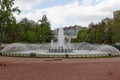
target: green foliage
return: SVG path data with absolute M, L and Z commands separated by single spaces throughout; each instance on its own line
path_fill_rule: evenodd
M 81 42 L 86 41 L 88 31 L 86 30 L 88 29 L 83 29 L 79 31 L 78 34 L 77 39 L 78 37 L 78 42 Z
M 47 19 L 46 15 L 43 15 L 42 19 L 38 21 L 40 21 L 40 24 L 37 23 L 31 20 L 29 20 L 26 18 L 22 19 L 20 22 L 16 24 L 16 20 L 14 21 L 9 25 L 10 24 L 6 25 L 8 24 L 5 25 L 5 23 L 7 23 L 7 21 L 5 21 L 4 24 L 3 22 L 4 26 L 1 26 L 0 24 L 0 32 L 1 34 L 0 39 L 2 39 L 2 42 L 6 43 L 19 42 L 28 42 L 32 43 L 39 42 L 39 43 L 50 42 L 52 38 L 53 37 L 52 32 L 50 28 L 50 24 L 48 20 Z M 10 16 L 7 16 L 4 18 L 8 17 Z M 2 19 L 0 17 L 0 19 L 1 21 Z M 0 16 L 1 17 L 1 14 Z
M 52 35 L 52 31 L 50 29 L 50 24 L 48 20 L 47 19 L 46 15 L 43 15 L 42 20 L 39 20 L 40 23 L 41 21 L 40 27 L 38 31 L 38 35 L 40 42 L 50 42 L 53 36 Z
M 78 42 L 78 39 L 76 38 L 71 38 L 71 42 L 74 43 Z
M 43 15 L 42 19 L 38 21 L 40 22 L 40 24 L 33 22 L 35 21 L 29 20 L 26 18 L 22 19 L 19 23 L 16 24 L 16 21 L 14 15 L 13 17 L 13 12 L 17 12 L 20 13 L 20 9 L 19 11 L 18 7 L 13 8 L 14 2 L 14 0 L 0 0 L 0 42 L 10 43 L 13 42 L 39 42 L 41 43 L 46 42 L 50 42 L 50 41 L 52 37 L 52 32 L 50 28 L 50 24 L 48 20 L 47 19 L 46 15 Z
M 12 24 L 13 26 L 16 22 L 15 17 L 13 15 L 14 12 L 16 12 L 20 13 L 20 9 L 19 11 L 18 7 L 13 7 L 14 3 L 14 0 L 0 0 L 0 43 L 6 38 L 5 35 L 6 35 L 6 31 L 4 30 L 7 30 L 10 25 L 10 28 L 12 28 Z M 9 32 L 8 31 L 8 33 L 9 33 Z
M 107 44 L 112 44 L 118 42 L 120 42 L 120 35 L 119 37 L 120 31 L 120 23 L 118 22 L 119 20 L 118 19 L 120 19 L 120 13 L 119 16 L 117 16 L 117 20 L 115 20 L 108 18 L 103 19 L 102 21 L 96 24 L 92 23 L 89 25 L 89 28 L 83 29 L 79 31 L 76 39 L 73 39 L 74 42 L 87 42 L 92 43 Z
M 35 32 L 29 31 L 25 32 L 27 33 L 22 32 L 24 33 L 21 33 L 20 37 L 22 42 L 31 42 L 32 43 L 37 41 L 37 37 Z
M 113 24 L 114 26 L 112 28 L 113 35 L 112 38 L 114 43 L 119 42 L 120 42 L 120 12 L 117 14 L 116 15 L 114 18 Z

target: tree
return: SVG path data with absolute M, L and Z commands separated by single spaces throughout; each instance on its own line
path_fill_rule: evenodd
M 15 0 L 0 0 L 0 46 L 2 41 L 3 41 L 5 33 L 4 30 L 6 26 L 9 26 L 15 23 L 16 21 L 14 16 L 13 15 L 14 12 L 18 12 L 19 15 L 20 11 L 18 8 L 19 7 L 14 7 L 13 9 L 14 1 Z
M 86 28 L 81 29 L 78 33 L 77 38 L 77 40 L 75 39 L 73 40 L 80 42 L 87 42 L 88 41 L 87 36 L 88 38 L 88 29 Z
M 98 30 L 97 32 L 98 25 L 93 23 L 93 22 L 89 24 L 88 35 L 88 42 L 93 43 L 97 43 L 97 37 L 98 35 L 97 34 Z
M 105 43 L 110 44 L 114 43 L 113 42 L 113 38 L 112 40 L 113 33 L 112 29 L 113 25 L 113 19 L 107 18 L 104 19 L 105 25 L 106 26 L 104 31 L 105 33 L 106 38 L 105 39 Z
M 39 19 L 40 25 L 38 32 L 38 37 L 41 43 L 42 42 L 50 42 L 53 36 L 52 37 L 52 32 L 50 28 L 50 23 L 47 19 L 46 15 L 43 15 L 42 19 L 40 21 Z
M 45 26 L 50 27 L 50 23 L 47 19 L 46 15 L 43 15 L 42 19 L 41 20 L 37 20 L 41 23 L 40 26 Z
M 77 39 L 73 39 L 73 42 L 77 41 L 78 42 L 82 42 L 80 41 L 85 42 L 93 43 L 106 44 L 112 44 L 113 42 L 113 38 L 112 40 L 113 33 L 112 29 L 113 25 L 113 20 L 109 18 L 107 18 L 103 19 L 101 22 L 94 24 L 93 22 L 89 24 L 88 28 L 84 29 L 82 29 L 78 32 Z
M 112 38 L 114 43 L 120 42 L 120 11 L 119 11 L 114 15 L 113 26 L 112 28 L 113 34 Z
M 27 18 L 23 18 L 20 22 L 20 24 L 24 27 L 24 31 L 27 31 L 32 30 L 33 27 L 35 27 L 35 22 L 32 20 L 28 20 Z

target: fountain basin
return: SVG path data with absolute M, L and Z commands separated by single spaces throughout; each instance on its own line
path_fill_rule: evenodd
M 61 50 L 58 49 L 55 50 L 55 48 L 53 48 L 53 51 L 49 51 L 52 50 L 50 46 L 50 43 L 44 44 L 32 44 L 18 43 L 20 44 L 16 43 L 12 43 L 14 44 L 10 44 L 1 51 L 3 55 L 6 54 L 4 55 L 9 54 L 15 54 L 15 55 L 19 54 L 24 55 L 24 54 L 26 55 L 30 55 L 31 53 L 35 53 L 36 55 L 41 56 L 41 55 L 44 56 L 50 55 L 53 56 L 65 56 L 67 54 L 70 56 L 98 56 L 105 55 L 105 56 L 110 54 L 113 55 L 120 55 L 120 51 L 117 49 L 111 46 L 107 45 L 96 45 L 87 43 L 83 45 L 83 43 L 76 43 L 78 44 L 74 43 L 71 43 L 71 48 L 73 49 L 69 52 L 70 49 L 69 48 L 67 52 L 67 48 L 66 50 L 62 50 L 64 48 L 59 49 Z M 24 48 L 20 48 L 22 47 L 24 46 Z

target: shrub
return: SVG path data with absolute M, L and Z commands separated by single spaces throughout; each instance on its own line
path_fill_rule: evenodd
M 67 54 L 65 54 L 65 57 L 68 58 L 70 56 Z
M 30 57 L 35 57 L 36 55 L 36 53 L 32 52 L 30 53 Z
M 0 55 L 2 55 L 2 52 L 0 52 Z
M 110 58 L 112 56 L 110 52 L 108 55 Z

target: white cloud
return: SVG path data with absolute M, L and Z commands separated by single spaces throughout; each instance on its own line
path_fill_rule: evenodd
M 17 16 L 17 18 L 21 18 L 26 17 L 29 19 L 35 20 L 36 21 L 40 19 L 41 19 L 42 15 L 45 14 L 47 15 L 48 19 L 51 23 L 52 28 L 54 28 L 62 26 L 62 27 L 71 25 L 75 25 L 75 24 L 79 25 L 86 26 L 91 22 L 97 22 L 104 18 L 108 17 L 112 17 L 113 13 L 113 11 L 118 10 L 116 9 L 120 9 L 119 3 L 120 5 L 120 0 L 118 1 L 119 0 L 114 1 L 116 0 L 104 0 L 99 3 L 96 5 L 92 5 L 92 1 L 94 0 L 83 0 L 81 3 L 83 4 L 81 5 L 80 6 L 78 0 L 72 0 L 74 1 L 69 4 L 65 5 L 60 5 L 44 9 L 38 9 L 31 12 L 27 14 L 22 14 L 19 16 Z M 97 0 L 95 1 L 99 1 L 101 0 Z M 35 0 L 38 1 L 40 0 Z
M 15 0 L 15 6 L 20 6 L 18 7 L 22 10 L 31 10 L 33 6 L 38 4 L 44 1 L 45 0 Z
M 82 3 L 84 5 L 89 5 L 95 0 L 82 0 L 81 4 Z
M 102 11 L 108 11 L 108 12 L 120 9 L 120 5 L 119 7 L 120 3 L 120 0 L 103 0 L 103 2 L 101 2 L 98 6 L 97 4 L 96 8 Z

